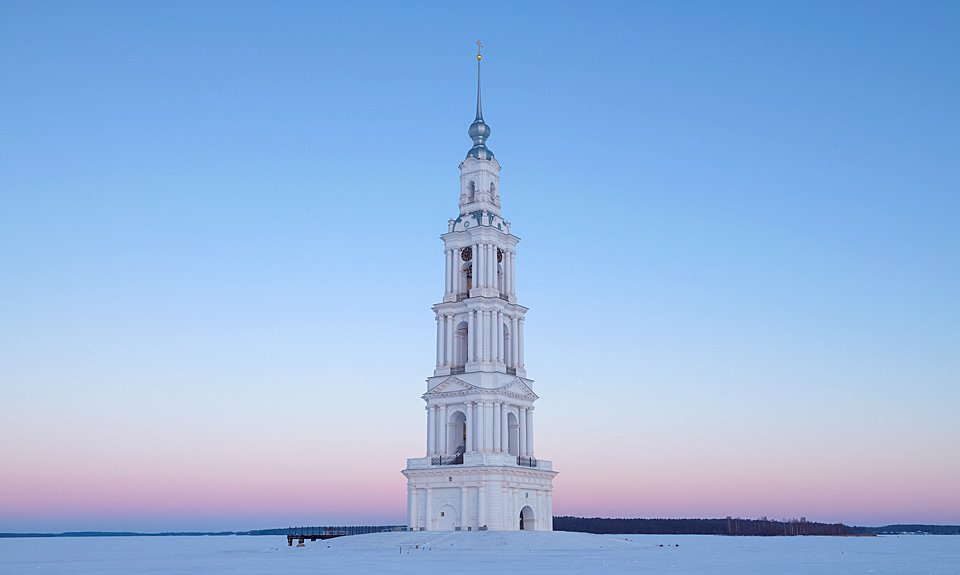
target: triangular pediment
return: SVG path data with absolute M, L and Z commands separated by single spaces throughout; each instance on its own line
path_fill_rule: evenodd
M 498 393 L 528 400 L 533 401 L 539 398 L 533 391 L 524 381 L 522 378 L 517 377 L 503 386 L 495 390 Z
M 426 397 L 434 397 L 438 396 L 460 394 L 466 392 L 470 392 L 481 388 L 453 376 L 451 376 L 434 387 L 423 396 Z

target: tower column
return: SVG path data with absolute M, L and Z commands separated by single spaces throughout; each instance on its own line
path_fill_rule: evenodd
M 515 252 L 510 252 L 510 269 L 511 267 L 510 276 L 511 281 L 510 288 L 510 294 L 516 296 L 515 267 L 515 259 L 516 255 Z
M 450 249 L 446 249 L 444 253 L 445 261 L 445 295 L 449 295 L 452 291 L 452 260 L 451 255 L 452 251 Z
M 427 455 L 431 457 L 434 453 L 434 420 L 433 407 L 428 405 L 424 408 L 427 414 Z
M 409 503 L 408 516 L 408 524 L 410 530 L 416 530 L 418 522 L 418 510 L 417 489 L 411 485 L 408 489 L 408 499 Z
M 501 418 L 500 422 L 501 432 L 501 444 L 500 448 L 502 453 L 509 453 L 509 436 L 508 413 L 507 407 L 505 403 L 501 403 L 500 412 Z
M 440 455 L 447 454 L 448 448 L 448 433 L 449 425 L 447 419 L 447 405 L 440 405 L 439 412 L 440 422 L 439 420 L 441 434 L 440 435 L 440 442 L 439 451 Z
M 478 485 L 478 528 L 486 525 L 486 485 L 481 481 Z
M 484 275 L 482 252 L 483 244 L 479 243 L 474 245 L 474 267 L 475 277 L 474 279 L 475 285 L 474 287 L 479 289 L 483 287 Z
M 441 322 L 441 316 L 438 314 L 436 318 L 437 328 L 437 343 L 436 362 L 437 368 L 441 366 L 443 362 L 443 325 Z
M 468 452 L 474 452 L 474 431 L 472 426 L 474 421 L 473 414 L 473 406 L 472 402 L 467 402 L 465 406 L 465 424 L 467 431 L 465 450 Z
M 466 362 L 471 362 L 475 361 L 475 333 L 474 310 L 468 310 L 467 319 L 468 323 L 467 336 L 467 357 Z
M 529 456 L 533 457 L 535 453 L 534 448 L 534 408 L 530 407 L 527 411 L 527 451 Z
M 447 321 L 446 346 L 447 364 L 451 366 L 454 365 L 455 360 L 453 351 L 454 335 L 454 315 L 447 315 Z
M 473 360 L 479 363 L 482 359 L 482 342 L 481 335 L 483 330 L 482 327 L 482 318 L 480 310 L 472 310 L 471 312 L 474 316 L 475 335 L 473 335 L 474 343 L 474 355 Z
M 486 447 L 484 439 L 485 435 L 484 423 L 484 402 L 476 402 L 477 414 L 477 436 L 478 442 L 477 447 L 477 451 L 485 451 Z
M 521 315 L 518 322 L 518 363 L 517 367 L 522 369 L 525 365 L 524 356 L 524 319 Z
M 481 315 L 483 328 L 482 347 L 482 361 L 489 361 L 489 314 L 487 311 L 481 310 Z
M 500 453 L 502 441 L 501 438 L 502 434 L 501 425 L 501 411 L 502 407 L 500 402 L 495 402 L 493 405 L 493 450 Z
M 517 317 L 512 317 L 511 320 L 511 349 L 511 363 L 514 368 L 518 367 L 519 363 L 518 357 L 519 353 L 519 343 L 520 339 L 518 331 L 518 326 L 519 322 Z
M 524 407 L 519 407 L 519 443 L 518 447 L 519 455 L 524 457 L 528 455 L 527 448 L 527 409 Z
M 460 527 L 462 531 L 468 525 L 467 520 L 467 507 L 468 503 L 467 490 L 467 486 L 463 485 L 460 489 L 461 498 L 460 513 Z
M 496 311 L 496 336 L 497 346 L 496 361 L 499 363 L 504 363 L 503 350 L 504 345 L 502 323 L 503 325 L 503 319 L 502 311 Z

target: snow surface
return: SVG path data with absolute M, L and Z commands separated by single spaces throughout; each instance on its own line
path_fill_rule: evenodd
M 960 536 L 891 536 L 868 538 L 814 537 L 757 537 L 602 535 L 556 532 L 503 532 L 405 533 L 361 535 L 307 543 L 305 548 L 287 547 L 284 536 L 170 537 L 125 537 L 0 539 L 0 575 L 39 574 L 156 574 L 183 573 L 226 574 L 373 573 L 422 574 L 446 572 L 462 574 L 480 573 L 569 574 L 589 573 L 758 575 L 795 574 L 896 574 L 955 575 L 960 573 Z

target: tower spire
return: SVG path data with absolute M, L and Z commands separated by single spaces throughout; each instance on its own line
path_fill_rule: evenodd
M 477 108 L 475 120 L 470 126 L 468 130 L 468 134 L 473 141 L 473 147 L 468 151 L 467 158 L 472 157 L 482 160 L 492 160 L 494 156 L 491 150 L 486 147 L 485 142 L 489 138 L 491 131 L 490 127 L 484 122 L 482 114 L 481 95 L 481 74 L 482 44 L 478 39 L 476 43 L 478 48 L 476 57 L 478 68 L 477 99 Z
M 481 64 L 482 56 L 481 52 L 482 48 L 482 44 L 480 40 L 476 40 L 477 50 L 477 56 L 476 54 L 478 68 L 477 110 L 475 121 L 482 121 L 483 119 L 482 115 L 481 94 Z

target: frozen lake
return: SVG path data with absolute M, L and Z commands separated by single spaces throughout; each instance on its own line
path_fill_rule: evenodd
M 305 548 L 287 547 L 284 536 L 43 538 L 39 539 L 0 539 L 0 575 L 39 574 L 130 574 L 205 573 L 218 574 L 379 573 L 418 574 L 434 572 L 556 574 L 606 573 L 760 575 L 783 574 L 894 574 L 955 575 L 960 572 L 960 536 L 889 536 L 870 538 L 792 537 L 767 538 L 703 536 L 601 535 L 555 532 L 468 532 L 460 533 L 387 533 L 346 537 L 323 542 L 307 542 Z

